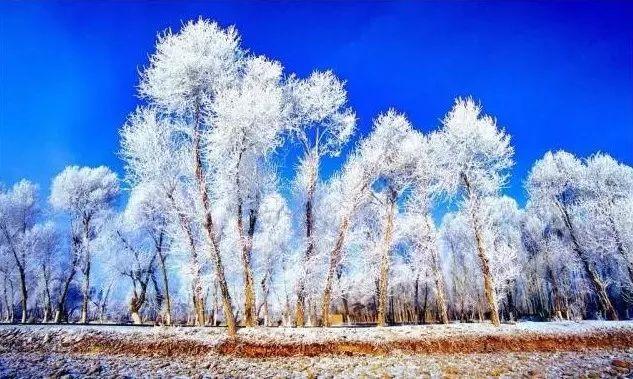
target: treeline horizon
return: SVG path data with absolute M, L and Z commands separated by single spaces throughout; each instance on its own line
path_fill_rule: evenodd
M 356 134 L 356 115 L 349 105 L 344 82 L 331 71 L 315 71 L 304 79 L 285 72 L 281 63 L 243 48 L 237 30 L 202 18 L 184 24 L 179 32 L 160 32 L 148 65 L 140 71 L 139 103 L 120 130 L 120 156 L 126 165 L 123 179 L 107 167 L 68 166 L 53 179 L 46 206 L 35 184 L 25 180 L 0 189 L 0 314 L 6 322 L 118 322 L 228 326 L 228 335 L 235 336 L 237 325 L 329 326 L 334 322 L 378 324 L 467 322 L 489 320 L 493 324 L 521 319 L 551 320 L 595 318 L 613 320 L 629 318 L 633 300 L 633 168 L 601 152 L 582 158 L 564 151 L 548 152 L 533 164 L 524 184 L 528 199 L 524 207 L 502 192 L 514 163 L 510 135 L 471 97 L 456 99 L 436 130 L 423 134 L 400 112 L 391 108 L 375 117 L 372 130 L 352 147 L 341 168 L 325 181 L 321 176 L 322 159 L 339 156 Z M 290 147 L 299 154 L 289 158 L 295 171 L 290 198 L 281 195 L 278 155 Z M 440 203 L 454 206 L 438 221 L 432 216 Z M 130 189 L 124 208 L 117 207 L 123 187 Z

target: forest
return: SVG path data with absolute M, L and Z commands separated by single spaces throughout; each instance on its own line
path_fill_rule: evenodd
M 524 182 L 525 206 L 505 194 L 514 162 L 512 138 L 474 95 L 455 99 L 435 129 L 424 134 L 395 108 L 376 115 L 370 133 L 358 136 L 356 112 L 349 105 L 345 81 L 330 71 L 314 71 L 305 78 L 285 71 L 282 63 L 244 48 L 238 30 L 204 19 L 183 23 L 181 30 L 160 32 L 148 62 L 139 62 L 138 105 L 119 128 L 120 151 L 126 172 L 118 174 L 109 168 L 69 166 L 52 179 L 51 189 L 41 188 L 26 179 L 0 187 L 0 318 L 6 323 L 78 323 L 224 326 L 229 336 L 235 336 L 239 327 L 434 324 L 488 322 L 495 326 L 522 320 L 628 320 L 633 306 L 633 168 L 600 151 L 582 158 L 565 151 L 549 151 L 534 163 Z M 324 162 L 338 159 L 342 162 L 332 175 L 324 175 Z

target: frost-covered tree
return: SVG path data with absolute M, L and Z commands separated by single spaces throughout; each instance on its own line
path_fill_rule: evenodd
M 138 230 L 145 238 L 145 243 L 150 245 L 149 249 L 155 252 L 156 256 L 155 259 L 160 270 L 160 275 L 162 282 L 162 293 L 161 298 L 164 298 L 165 302 L 163 322 L 167 325 L 171 325 L 171 297 L 169 285 L 168 268 L 168 262 L 170 243 L 169 227 L 170 205 L 161 188 L 153 183 L 141 183 L 135 187 L 131 191 L 127 206 L 124 212 L 124 222 L 128 228 L 132 227 Z M 153 268 L 150 267 L 146 269 L 148 271 Z
M 21 322 L 25 323 L 27 319 L 27 311 L 28 297 L 27 278 L 32 252 L 28 247 L 30 236 L 29 232 L 35 224 L 39 209 L 37 205 L 37 186 L 23 179 L 7 190 L 0 190 L 0 244 L 5 252 L 11 256 L 18 274 L 21 300 Z
M 413 187 L 406 204 L 407 222 L 403 224 L 408 226 L 408 238 L 412 243 L 415 249 L 420 250 L 428 254 L 428 264 L 432 272 L 441 323 L 448 323 L 448 316 L 443 274 L 441 267 L 436 227 L 432 216 L 433 204 L 440 191 L 437 165 L 433 144 L 437 140 L 424 137 L 420 143 L 414 175 Z
M 290 134 L 300 144 L 302 151 L 295 180 L 296 189 L 304 200 L 305 252 L 304 264 L 309 261 L 314 253 L 315 238 L 314 231 L 316 222 L 314 218 L 315 197 L 319 178 L 321 159 L 326 156 L 338 156 L 343 146 L 348 142 L 354 131 L 356 122 L 355 114 L 347 105 L 347 94 L 343 83 L 330 71 L 321 72 L 315 71 L 307 79 L 290 78 L 286 88 L 290 102 Z M 299 278 L 297 285 L 297 299 L 295 313 L 295 324 L 302 327 L 305 322 L 305 278 Z
M 167 272 L 165 267 L 168 250 L 167 224 L 166 219 L 169 215 L 164 212 L 166 199 L 156 195 L 155 188 L 147 185 L 139 185 L 132 190 L 126 207 L 122 213 L 111 219 L 99 239 L 99 248 L 107 257 L 106 263 L 115 274 L 129 279 L 132 285 L 129 303 L 130 316 L 134 324 L 142 324 L 144 309 L 149 301 L 149 297 L 152 284 L 156 284 L 156 272 L 161 268 L 167 301 L 165 320 L 167 324 L 171 323 L 170 317 L 171 309 Z M 154 285 L 154 292 L 158 300 L 156 306 L 160 309 L 163 296 L 162 292 L 158 285 Z
M 329 251 L 329 259 L 322 299 L 322 318 L 324 326 L 329 326 L 329 315 L 332 293 L 332 288 L 335 275 L 341 272 L 341 265 L 345 257 L 347 237 L 349 230 L 352 226 L 354 216 L 368 200 L 371 192 L 371 186 L 377 174 L 375 164 L 369 160 L 374 158 L 372 150 L 377 143 L 375 139 L 380 137 L 377 133 L 373 133 L 363 140 L 355 150 L 350 154 L 339 175 L 331 179 L 329 188 L 336 192 L 337 198 L 332 202 L 332 206 L 328 212 L 335 220 L 333 227 L 336 227 L 334 241 Z
M 234 28 L 223 29 L 216 23 L 200 19 L 185 24 L 179 33 L 173 33 L 169 30 L 159 36 L 155 52 L 150 58 L 150 65 L 141 73 L 140 95 L 163 114 L 177 119 L 178 123 L 169 122 L 163 125 L 170 140 L 176 141 L 178 150 L 183 153 L 183 158 L 187 163 L 184 167 L 184 175 L 189 185 L 196 190 L 191 192 L 195 197 L 195 218 L 201 225 L 205 241 L 204 246 L 213 262 L 217 281 L 220 288 L 224 312 L 230 335 L 234 335 L 236 330 L 231 297 L 225 274 L 225 269 L 220 248 L 220 233 L 218 220 L 214 218 L 213 201 L 210 195 L 210 191 L 213 169 L 208 163 L 205 146 L 214 127 L 213 122 L 218 101 L 229 88 L 236 88 L 245 66 L 245 52 L 239 47 L 239 36 Z
M 237 234 L 238 249 L 242 266 L 244 286 L 244 320 L 247 327 L 254 326 L 256 322 L 255 305 L 255 286 L 251 261 L 253 238 L 258 222 L 258 210 L 263 196 L 274 187 L 274 180 L 265 159 L 282 143 L 282 133 L 287 125 L 287 106 L 284 100 L 281 64 L 261 56 L 246 58 L 234 84 L 217 92 L 211 106 L 207 122 L 211 127 L 209 133 L 205 136 L 206 162 L 213 172 L 213 193 L 217 196 L 223 198 L 231 208 L 232 218 Z
M 514 200 L 506 196 L 492 196 L 481 199 L 479 214 L 481 223 L 486 226 L 481 231 L 482 238 L 488 243 L 487 255 L 490 266 L 490 274 L 493 280 L 496 305 L 498 309 L 502 303 L 506 303 L 506 309 L 510 319 L 516 316 L 515 306 L 516 301 L 512 296 L 517 277 L 521 268 L 519 258 L 523 256 L 520 223 L 522 219 L 522 214 Z M 479 258 L 477 248 L 477 239 L 472 226 L 471 216 L 464 210 L 446 214 L 443 220 L 441 233 L 442 247 L 446 253 L 445 257 L 450 263 L 449 275 L 453 306 L 457 317 L 462 321 L 468 318 L 465 314 L 470 311 L 478 314 L 480 318 L 483 312 L 480 306 L 481 300 L 482 286 L 472 286 L 472 282 L 478 280 L 479 272 L 477 265 Z
M 492 324 L 499 325 L 499 319 L 494 280 L 491 270 L 489 258 L 490 242 L 485 240 L 485 226 L 481 218 L 481 202 L 484 197 L 496 195 L 507 180 L 507 171 L 512 165 L 513 148 L 510 144 L 510 137 L 501 129 L 497 127 L 495 119 L 481 113 L 481 107 L 471 98 L 456 100 L 454 106 L 442 121 L 442 128 L 436 135 L 436 157 L 440 170 L 441 185 L 450 195 L 461 193 L 463 201 L 462 207 L 467 211 L 475 237 L 477 252 L 480 261 L 484 282 L 484 292 L 491 314 Z
M 633 168 L 618 162 L 609 155 L 599 153 L 592 156 L 587 160 L 584 180 L 587 197 L 585 204 L 592 220 L 591 224 L 599 229 L 594 235 L 594 244 L 596 249 L 603 249 L 615 253 L 616 259 L 623 263 L 626 268 L 630 284 L 633 285 L 633 256 L 631 250 L 633 242 L 633 230 L 631 226 L 631 210 L 630 205 L 633 200 Z
M 386 325 L 386 315 L 388 296 L 388 284 L 390 267 L 392 258 L 391 254 L 394 240 L 394 230 L 395 220 L 398 209 L 397 201 L 404 191 L 410 188 L 414 180 L 414 172 L 417 166 L 417 157 L 420 151 L 423 141 L 421 134 L 414 130 L 404 115 L 391 110 L 375 118 L 372 139 L 368 142 L 367 150 L 372 155 L 367 157 L 367 163 L 373 166 L 377 170 L 373 185 L 374 191 L 373 197 L 383 207 L 384 213 L 381 242 L 378 247 L 380 263 L 378 290 L 378 310 L 377 323 L 381 326 Z
M 26 239 L 27 243 L 26 249 L 29 255 L 33 257 L 33 265 L 32 269 L 35 273 L 35 277 L 41 287 L 43 302 L 43 315 L 42 322 L 48 322 L 52 317 L 53 313 L 52 309 L 53 305 L 53 287 L 55 278 L 58 255 L 59 241 L 59 236 L 52 221 L 42 224 L 37 224 L 30 229 L 27 233 Z
M 522 234 L 522 241 L 525 252 L 529 255 L 529 265 L 524 266 L 522 274 L 531 281 L 530 296 L 538 300 L 545 298 L 547 304 L 540 304 L 535 307 L 547 309 L 550 317 L 558 320 L 571 318 L 570 307 L 570 300 L 572 296 L 570 274 L 578 270 L 575 257 L 564 237 L 565 227 L 558 216 L 558 210 L 548 207 L 541 207 L 530 200 L 525 209 L 521 226 Z
M 454 317 L 462 322 L 474 318 L 477 313 L 480 320 L 483 319 L 480 299 L 482 290 L 477 271 L 477 256 L 475 242 L 468 216 L 462 211 L 446 213 L 442 220 L 440 232 L 440 245 L 446 259 L 450 264 L 448 279 L 448 291 L 450 295 Z
M 592 197 L 587 191 L 587 187 L 584 182 L 586 178 L 586 168 L 581 161 L 568 152 L 560 151 L 555 153 L 547 152 L 542 159 L 536 162 L 530 172 L 526 184 L 530 199 L 534 206 L 555 209 L 557 216 L 564 226 L 564 231 L 577 258 L 582 264 L 583 269 L 599 302 L 600 308 L 609 319 L 618 319 L 617 314 L 608 295 L 605 284 L 595 266 L 595 261 L 588 250 L 584 248 L 578 231 L 586 221 L 586 214 L 583 210 L 588 200 Z
M 83 275 L 82 292 L 83 297 L 80 322 L 84 323 L 88 322 L 88 311 L 90 291 L 90 276 L 92 260 L 91 253 L 91 245 L 104 218 L 113 205 L 119 193 L 119 185 L 117 175 L 108 168 L 103 166 L 93 168 L 87 167 L 69 166 L 54 178 L 51 189 L 50 202 L 54 209 L 67 213 L 70 217 L 74 252 L 79 258 L 76 263 Z
M 201 224 L 196 221 L 196 206 L 194 198 L 190 192 L 195 189 L 184 187 L 178 187 L 180 188 L 168 197 L 173 210 L 172 212 L 177 224 L 177 228 L 172 228 L 170 235 L 172 235 L 174 245 L 172 249 L 176 251 L 187 253 L 186 268 L 179 264 L 181 274 L 190 285 L 191 297 L 194 310 L 194 324 L 200 326 L 204 325 L 206 321 L 205 313 L 203 280 L 204 268 L 205 266 L 202 255 L 204 251 L 204 238 Z
M 442 323 L 448 323 L 448 315 L 447 302 L 445 290 L 445 282 L 441 266 L 436 226 L 432 216 L 428 211 L 420 202 L 419 194 L 415 194 L 413 198 L 407 201 L 405 213 L 400 221 L 400 232 L 408 243 L 411 250 L 410 262 L 407 262 L 411 268 L 415 276 L 414 287 L 414 298 L 416 314 L 420 314 L 417 294 L 418 292 L 418 287 L 421 283 L 421 276 L 425 274 L 426 269 L 430 269 L 437 303 L 439 316 Z
M 523 253 L 520 224 L 522 219 L 522 213 L 515 200 L 507 196 L 491 196 L 482 199 L 481 206 L 482 221 L 485 226 L 484 238 L 490 245 L 488 253 L 496 298 L 498 302 L 497 307 L 503 298 L 507 295 L 507 306 L 510 319 L 516 315 L 512 293 L 515 282 L 521 268 L 519 263 Z
M 282 269 L 281 265 L 285 260 L 290 248 L 290 239 L 292 235 L 292 221 L 289 209 L 284 198 L 279 193 L 273 193 L 263 198 L 258 212 L 259 222 L 259 226 L 253 237 L 253 250 L 257 252 L 259 264 L 259 273 L 262 297 L 261 302 L 261 307 L 263 311 L 264 326 L 271 326 L 272 322 L 270 308 L 270 292 L 277 283 L 276 279 L 277 273 Z
M 158 242 L 164 242 L 172 234 L 178 237 L 187 236 L 191 230 L 190 220 L 193 216 L 180 195 L 184 192 L 183 187 L 187 186 L 186 175 L 187 155 L 174 136 L 175 131 L 182 127 L 179 121 L 163 115 L 154 107 L 139 107 L 130 117 L 121 130 L 121 155 L 126 163 L 126 178 L 132 187 L 130 202 L 136 202 L 134 216 Z M 171 324 L 171 298 L 166 267 L 167 250 L 161 249 L 159 259 L 165 295 L 166 305 L 164 323 Z M 197 248 L 185 243 L 186 250 L 197 255 Z M 167 233 L 174 224 L 181 230 L 172 233 Z M 185 237 L 187 242 L 192 240 Z M 202 312 L 196 311 L 197 316 Z

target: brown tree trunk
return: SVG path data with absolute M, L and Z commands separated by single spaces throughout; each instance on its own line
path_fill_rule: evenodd
M 393 227 L 396 202 L 396 191 L 390 190 L 388 201 L 387 215 L 386 216 L 384 234 L 380 254 L 381 252 L 381 258 L 379 284 L 378 309 L 377 326 L 386 326 L 387 322 L 386 317 L 388 297 L 388 280 L 391 257 L 390 253 L 393 233 Z
M 171 323 L 171 299 L 169 289 L 169 284 L 167 271 L 166 266 L 166 257 L 162 252 L 159 254 L 159 258 L 160 264 L 162 277 L 164 286 L 165 298 L 165 306 L 166 304 L 164 324 L 169 326 Z
M 9 247 L 15 260 L 16 265 L 18 270 L 20 282 L 21 296 L 21 323 L 26 323 L 27 317 L 27 304 L 28 296 L 26 284 L 26 278 L 25 269 L 24 265 L 26 264 L 24 255 L 22 253 L 22 260 L 20 260 L 19 254 L 8 231 L 4 226 L 2 229 L 5 238 L 8 242 Z M 23 234 L 26 230 L 22 230 Z
M 431 266 L 434 277 L 436 290 L 436 294 L 439 316 L 441 323 L 448 324 L 448 315 L 445 297 L 444 280 L 440 267 L 439 256 L 437 249 L 437 244 L 435 236 L 429 220 L 429 216 L 425 216 L 426 229 L 428 234 L 431 258 Z
M 54 321 L 55 323 L 59 323 L 67 318 L 65 306 L 66 301 L 70 285 L 75 275 L 76 271 L 76 261 L 73 261 L 71 271 L 65 280 L 58 300 Z
M 626 265 L 629 279 L 630 282 L 633 286 L 633 262 L 629 259 L 629 255 L 627 251 L 628 250 L 623 242 L 620 234 L 618 230 L 615 222 L 612 216 L 610 214 L 608 218 L 609 219 L 610 225 L 613 232 L 616 245 L 618 253 L 622 256 Z
M 106 310 L 107 308 L 108 300 L 112 285 L 112 283 L 111 282 L 108 286 L 104 296 L 100 303 L 99 312 L 99 319 L 102 324 L 105 320 Z
M 26 277 L 25 272 L 23 266 L 20 265 L 19 268 L 20 285 L 21 295 L 21 306 L 22 310 L 21 315 L 21 323 L 27 323 L 27 301 L 28 297 L 26 285 Z
M 263 317 L 263 325 L 266 326 L 271 326 L 270 320 L 268 300 L 270 289 L 268 285 L 267 286 L 268 276 L 268 272 L 261 281 L 261 285 L 263 297 L 262 301 L 263 301 L 262 305 L 264 314 Z
M 500 325 L 498 307 L 493 279 L 490 271 L 489 262 L 487 255 L 483 248 L 483 243 L 481 239 L 481 233 L 477 225 L 475 228 L 475 234 L 478 256 L 480 260 L 484 282 L 484 294 L 491 313 L 490 317 L 493 325 L 498 326 Z M 472 220 L 476 223 L 478 221 Z
M 414 305 L 413 309 L 414 317 L 416 324 L 420 324 L 420 316 L 419 318 L 420 312 L 419 291 L 419 276 L 421 275 L 417 274 L 414 283 Z
M 483 245 L 481 227 L 479 223 L 478 210 L 478 199 L 473 195 L 469 180 L 466 175 L 462 174 L 469 200 L 471 204 L 469 204 L 471 216 L 471 220 L 473 227 L 475 236 L 477 252 L 480 261 L 484 283 L 484 294 L 491 314 L 490 318 L 493 325 L 498 326 L 500 325 L 499 313 L 495 290 L 494 281 L 490 270 L 488 257 Z
M 133 324 L 138 325 L 142 324 L 142 321 L 140 315 L 140 309 L 142 305 L 142 302 L 140 298 L 135 294 L 131 298 L 129 306 L 130 308 L 130 313 Z
M 241 247 L 241 259 L 243 268 L 244 290 L 244 323 L 246 327 L 251 327 L 256 326 L 256 316 L 255 309 L 256 305 L 255 288 L 251 264 L 252 244 L 252 239 L 254 234 L 257 218 L 257 213 L 255 209 L 250 209 L 249 214 L 249 228 L 245 236 L 243 221 L 243 200 L 241 194 L 240 172 L 242 159 L 247 148 L 242 147 L 237 157 L 235 182 L 237 194 L 236 221 L 237 230 Z M 242 140 L 242 146 L 244 145 L 245 136 Z
M 607 294 L 605 285 L 600 278 L 598 273 L 594 267 L 586 253 L 580 246 L 577 240 L 574 228 L 570 217 L 565 206 L 557 202 L 557 205 L 562 214 L 566 226 L 570 234 L 573 250 L 581 261 L 586 275 L 587 275 L 598 299 L 601 310 L 605 313 L 607 319 L 612 320 L 618 320 L 618 316 Z
M 241 200 L 238 206 L 237 226 L 241 242 L 242 248 L 241 260 L 242 260 L 244 280 L 244 321 L 246 327 L 252 327 L 257 325 L 255 310 L 256 303 L 255 294 L 254 281 L 251 263 L 252 241 L 255 230 L 257 218 L 257 212 L 254 210 L 250 210 L 249 219 L 249 226 L 246 237 L 243 235 L 242 208 Z
M 329 265 L 326 277 L 326 283 L 323 294 L 322 307 L 322 313 L 323 325 L 326 327 L 330 327 L 329 312 L 331 301 L 331 296 L 333 277 L 339 266 L 342 259 L 342 251 L 345 238 L 349 224 L 349 218 L 344 217 L 339 227 L 337 239 L 333 248 L 330 253 Z
M 180 210 L 179 210 L 173 195 L 169 194 L 167 195 L 177 213 L 179 221 L 180 228 L 186 235 L 190 250 L 190 257 L 193 279 L 192 277 L 191 290 L 191 297 L 194 310 L 195 320 L 195 324 L 201 326 L 203 325 L 204 315 L 204 309 L 200 309 L 201 301 L 201 295 L 202 287 L 201 289 L 198 255 L 194 237 L 187 216 Z M 164 276 L 166 273 L 164 270 Z
M 9 322 L 10 318 L 10 315 L 13 311 L 13 305 L 9 300 L 7 288 L 7 281 L 8 283 L 7 276 L 6 272 L 3 276 L 3 286 L 4 292 L 3 290 L 4 299 L 6 307 L 5 312 L 5 321 Z
M 192 262 L 193 276 L 191 285 L 192 295 L 192 299 L 194 311 L 194 325 L 199 326 L 204 326 L 205 322 L 204 311 L 204 304 L 202 292 L 203 291 L 202 286 L 200 275 L 200 265 L 198 261 L 197 251 L 194 245 L 191 258 Z M 194 243 L 192 239 L 189 243 Z
M 90 282 L 91 261 L 90 242 L 89 240 L 90 236 L 89 232 L 90 228 L 90 218 L 85 218 L 82 220 L 83 226 L 83 252 L 85 261 L 82 270 L 84 277 L 84 281 L 82 289 L 82 294 L 83 298 L 82 301 L 81 316 L 80 323 L 88 323 L 88 314 Z
M 345 292 L 342 296 L 343 312 L 343 321 L 346 325 L 350 325 L 351 323 L 350 319 L 349 306 L 346 293 Z
M 309 184 L 305 206 L 305 208 L 306 241 L 307 241 L 306 251 L 304 257 L 304 264 L 306 264 L 312 256 L 314 248 L 313 233 L 314 224 L 313 205 L 316 188 L 317 176 L 318 158 L 313 151 L 309 159 L 317 160 L 313 164 L 314 168 L 310 174 Z M 305 278 L 300 278 L 297 288 L 297 299 L 295 313 L 295 326 L 300 327 L 305 326 Z
M 203 227 L 207 241 L 209 245 L 209 254 L 215 266 L 216 277 L 222 298 L 223 309 L 229 336 L 234 337 L 237 333 L 235 318 L 233 312 L 232 301 L 225 276 L 225 274 L 214 224 L 207 190 L 207 186 L 202 164 L 202 159 L 200 149 L 200 137 L 199 126 L 200 110 L 197 104 L 195 111 L 195 124 L 193 148 L 194 165 L 195 177 L 198 189 L 200 200 L 204 214 Z
M 545 250 L 546 269 L 549 276 L 552 289 L 552 298 L 553 312 L 556 319 L 562 320 L 562 302 L 558 285 L 557 279 L 551 264 L 549 260 L 549 251 Z M 548 247 L 545 248 L 548 249 Z
M 42 265 L 42 271 L 44 282 L 45 291 L 44 294 L 44 309 L 43 322 L 45 323 L 49 321 L 51 317 L 52 313 L 52 303 L 50 289 L 50 273 L 47 269 L 45 265 Z
M 422 325 L 427 323 L 427 319 L 428 299 L 428 282 L 425 281 L 424 301 L 424 304 L 422 310 L 421 317 L 421 321 Z
M 84 323 L 84 324 L 88 322 L 88 306 L 90 283 L 90 267 L 91 265 L 89 261 L 88 261 L 83 271 L 84 276 L 84 280 L 82 288 L 82 302 L 80 323 Z
M 431 253 L 432 257 L 432 269 L 434 276 L 436 291 L 438 310 L 439 316 L 441 323 L 445 324 L 449 323 L 445 297 L 444 282 L 438 262 L 439 258 L 436 250 Z
M 198 282 L 193 290 L 193 295 L 194 319 L 194 325 L 199 326 L 205 326 L 205 317 L 204 300 L 202 294 L 202 290 Z

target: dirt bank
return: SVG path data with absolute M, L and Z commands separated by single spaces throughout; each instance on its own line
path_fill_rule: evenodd
M 378 329 L 370 328 L 359 330 L 352 328 L 309 329 L 260 328 L 240 330 L 236 339 L 228 339 L 221 328 L 147 328 L 92 326 L 0 326 L 0 351 L 27 352 L 120 355 L 142 357 L 198 357 L 205 354 L 254 358 L 337 355 L 345 356 L 368 355 L 376 356 L 398 354 L 456 354 L 575 351 L 590 349 L 620 349 L 633 348 L 633 325 L 628 322 L 615 323 L 549 324 L 495 328 L 485 325 L 464 325 L 399 327 Z

